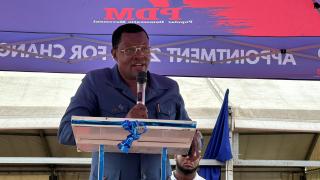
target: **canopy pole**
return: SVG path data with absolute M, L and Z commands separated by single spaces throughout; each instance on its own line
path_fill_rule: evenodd
M 225 179 L 228 180 L 233 180 L 233 174 L 234 158 L 236 155 L 236 159 L 238 159 L 237 156 L 238 155 L 233 152 L 235 152 L 234 150 L 236 149 L 233 149 L 238 147 L 234 147 L 233 135 L 234 129 L 234 120 L 232 116 L 232 108 L 230 105 L 228 108 L 228 113 L 230 121 L 228 122 L 229 124 L 229 139 L 232 152 L 232 158 L 230 160 L 226 161 L 225 168 L 225 175 L 226 173 Z M 234 137 L 237 138 L 237 136 Z M 235 143 L 237 143 L 236 141 Z

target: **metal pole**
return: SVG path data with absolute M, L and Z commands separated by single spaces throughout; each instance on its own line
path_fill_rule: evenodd
M 98 172 L 98 180 L 103 180 L 104 172 L 104 146 L 105 145 L 101 144 L 99 146 L 99 157 Z
M 229 123 L 229 139 L 231 147 L 232 151 L 234 147 L 233 146 L 233 135 L 234 125 L 234 121 L 232 114 L 232 108 L 230 105 L 228 108 L 228 112 L 230 120 L 228 123 Z M 225 165 L 226 169 L 226 180 L 233 180 L 233 167 L 234 163 L 233 158 L 228 161 L 227 161 Z M 234 152 L 233 155 L 234 157 Z
M 167 154 L 167 148 L 165 147 L 163 147 L 162 150 L 161 166 L 161 180 L 166 180 L 166 170 Z
M 233 180 L 233 166 L 234 162 L 233 164 L 233 159 L 231 159 L 227 161 L 225 167 L 226 165 L 226 180 Z M 230 142 L 232 145 L 232 131 L 231 133 L 230 131 L 229 136 L 231 136 L 231 138 L 229 137 L 230 138 Z

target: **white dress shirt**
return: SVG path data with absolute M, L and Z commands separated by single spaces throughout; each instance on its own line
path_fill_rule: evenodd
M 196 173 L 196 175 L 193 180 L 206 180 L 204 178 L 198 175 L 198 173 Z M 173 170 L 171 177 L 171 180 L 177 180 L 174 175 L 175 170 L 174 172 Z

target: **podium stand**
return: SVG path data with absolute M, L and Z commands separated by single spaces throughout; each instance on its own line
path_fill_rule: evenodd
M 114 152 L 123 153 L 118 146 L 120 144 L 129 137 L 131 133 L 127 130 L 124 129 L 123 124 L 127 122 L 137 122 L 141 125 L 136 128 L 137 132 L 142 133 L 138 139 L 133 141 L 127 153 L 141 153 L 162 154 L 161 163 L 161 179 L 165 180 L 166 172 L 166 163 L 168 154 L 187 154 L 191 144 L 196 128 L 196 121 L 169 120 L 149 119 L 112 118 L 76 116 L 72 116 L 71 123 L 78 151 L 89 152 L 99 152 L 99 170 L 98 174 L 99 180 L 102 180 L 104 173 L 104 152 Z

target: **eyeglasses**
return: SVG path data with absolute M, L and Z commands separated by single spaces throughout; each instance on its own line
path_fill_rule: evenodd
M 151 51 L 150 48 L 151 47 L 145 46 L 133 46 L 125 49 L 121 49 L 120 52 L 125 54 L 127 56 L 131 56 L 136 55 L 138 51 L 143 55 L 149 55 Z

